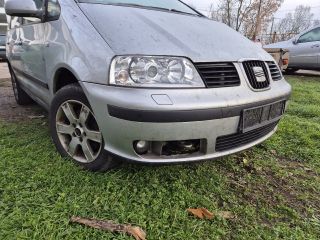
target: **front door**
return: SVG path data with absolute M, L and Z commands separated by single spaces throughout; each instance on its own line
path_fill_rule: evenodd
M 41 87 L 47 88 L 47 84 L 45 62 L 43 54 L 45 43 L 44 45 L 45 37 L 44 25 L 40 19 L 34 18 L 23 18 L 21 29 L 20 36 L 22 51 L 21 58 L 23 66 L 22 70 L 26 76 L 28 78 L 33 81 Z M 43 0 L 34 0 L 41 9 Z
M 320 43 L 320 27 L 318 27 L 300 36 L 295 46 L 291 49 L 290 50 L 290 58 L 291 64 L 289 65 L 297 66 L 308 69 L 314 69 L 318 67 L 319 67 Z

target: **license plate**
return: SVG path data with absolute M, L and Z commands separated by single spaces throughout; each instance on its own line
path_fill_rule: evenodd
M 282 115 L 284 114 L 286 101 L 282 101 L 262 106 L 244 110 L 242 116 L 242 132 L 247 132 L 264 126 L 277 121 L 281 119 Z

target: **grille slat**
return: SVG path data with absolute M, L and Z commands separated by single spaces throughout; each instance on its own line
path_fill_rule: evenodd
M 267 62 L 268 66 L 270 70 L 271 76 L 274 81 L 278 81 L 282 79 L 282 75 L 280 70 L 275 62 Z
M 270 133 L 274 130 L 278 123 L 279 122 L 276 122 L 260 128 L 254 130 L 246 133 L 238 133 L 217 138 L 216 145 L 216 151 L 219 152 L 230 150 L 246 145 L 262 138 Z
M 264 62 L 262 61 L 244 61 L 243 64 L 247 77 L 251 85 L 254 89 L 264 89 L 269 87 L 270 83 L 269 74 L 266 66 Z M 254 67 L 261 67 L 265 76 L 266 80 L 267 81 L 261 82 L 260 83 L 257 79 L 256 73 L 253 71 Z
M 206 79 L 214 79 L 229 78 L 236 78 L 239 76 L 235 75 L 231 75 L 227 76 L 224 75 L 220 76 L 206 76 Z
M 196 63 L 195 65 L 205 83 L 208 88 L 230 87 L 240 86 L 240 78 L 237 70 L 233 63 L 229 62 L 230 63 Z

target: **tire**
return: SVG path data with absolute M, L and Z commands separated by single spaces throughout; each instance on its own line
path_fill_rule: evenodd
M 54 98 L 50 108 L 49 116 L 51 136 L 58 151 L 63 157 L 70 159 L 78 165 L 87 170 L 97 172 L 101 172 L 109 170 L 120 164 L 120 160 L 115 160 L 113 156 L 104 149 L 104 141 L 91 107 L 81 87 L 77 84 L 73 84 L 65 87 L 58 91 Z
M 285 73 L 290 75 L 291 74 L 297 73 L 296 72 L 300 69 L 296 69 L 290 68 L 288 69 L 287 70 L 286 68 Z
M 20 87 L 20 83 L 18 82 L 16 77 L 14 73 L 10 67 L 9 69 L 11 77 L 12 87 L 14 94 L 15 99 L 18 105 L 24 106 L 33 103 L 33 101 L 27 93 Z

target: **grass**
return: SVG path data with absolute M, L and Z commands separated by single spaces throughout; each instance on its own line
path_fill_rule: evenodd
M 0 239 L 133 239 L 124 235 L 118 235 L 68 223 L 72 215 L 110 220 L 120 223 L 130 223 L 141 226 L 147 231 L 148 239 L 301 239 L 319 239 L 320 231 L 320 78 L 312 78 L 290 77 L 289 80 L 295 90 L 288 111 L 275 136 L 260 146 L 239 154 L 206 163 L 175 166 L 152 167 L 128 165 L 104 174 L 84 172 L 58 155 L 50 139 L 47 124 L 43 125 L 41 120 L 18 123 L 0 123 Z M 232 211 L 237 217 L 231 221 L 217 218 L 211 221 L 198 220 L 188 215 L 185 210 L 190 207 L 204 207 L 212 211 Z

